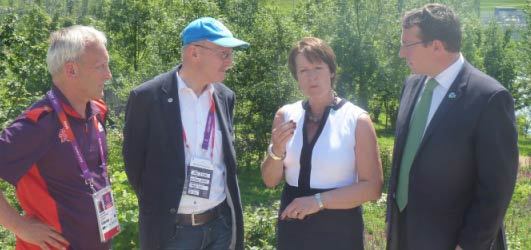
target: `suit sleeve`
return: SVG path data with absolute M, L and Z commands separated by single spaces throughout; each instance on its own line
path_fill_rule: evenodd
M 465 215 L 463 227 L 460 234 L 459 245 L 465 249 L 489 249 L 497 234 L 500 229 L 514 189 L 516 179 L 518 163 L 517 132 L 515 126 L 514 103 L 512 97 L 505 89 L 492 95 L 481 115 L 475 135 L 475 147 L 477 170 L 476 190 L 472 201 Z
M 123 133 L 123 137 L 124 139 L 122 152 L 124 160 L 125 169 L 129 182 L 137 194 L 139 196 L 141 172 L 144 168 L 147 141 L 148 125 L 148 115 L 149 103 L 146 103 L 134 90 L 130 93 L 126 108 L 125 119 L 125 123 Z

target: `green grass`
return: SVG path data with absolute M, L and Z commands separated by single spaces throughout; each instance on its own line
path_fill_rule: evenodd
M 259 169 L 254 169 L 249 168 L 245 169 L 240 169 L 238 174 L 238 178 L 242 200 L 243 204 L 253 206 L 270 205 L 273 200 L 279 199 L 281 191 L 281 185 L 277 186 L 277 188 L 271 189 L 266 188 L 261 178 L 261 174 Z
M 480 10 L 483 11 L 494 11 L 495 7 L 513 7 L 517 8 L 524 9 L 524 8 L 526 4 L 526 0 L 481 0 L 480 3 Z
M 518 173 L 517 182 L 510 205 L 506 214 L 505 221 L 506 232 L 508 241 L 509 249 L 531 249 L 531 226 L 531 202 L 531 166 L 529 163 L 525 164 L 521 164 Z

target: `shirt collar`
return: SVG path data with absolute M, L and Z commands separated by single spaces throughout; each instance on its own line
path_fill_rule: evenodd
M 61 91 L 61 90 L 54 85 L 53 84 L 52 89 L 60 102 L 63 109 L 65 113 L 69 116 L 80 119 L 83 119 L 81 115 L 73 108 L 68 100 Z M 91 101 L 87 104 L 86 111 L 86 113 L 90 115 L 87 118 L 100 114 L 101 112 L 100 108 L 96 104 Z
M 446 90 L 450 88 L 451 85 L 454 81 L 462 68 L 464 64 L 464 58 L 460 52 L 458 59 L 452 64 L 447 68 L 437 75 L 435 78 L 439 84 L 441 86 L 446 89 Z M 429 79 L 429 77 L 426 81 L 426 83 Z
M 193 92 L 193 90 L 189 87 L 188 86 L 186 82 L 180 77 L 178 69 L 176 72 L 177 80 L 177 85 L 179 93 L 183 93 L 183 91 L 189 91 Z M 208 91 L 209 94 L 213 94 L 214 90 L 214 88 L 212 84 L 208 84 L 206 88 L 206 91 Z M 204 90 L 201 94 L 201 95 L 206 92 L 205 91 Z

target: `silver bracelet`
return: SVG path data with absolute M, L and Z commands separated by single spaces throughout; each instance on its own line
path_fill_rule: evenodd
M 319 208 L 319 210 L 323 210 L 324 208 L 324 203 L 322 201 L 321 197 L 321 193 L 316 193 L 314 196 L 314 197 L 316 200 L 318 204 Z

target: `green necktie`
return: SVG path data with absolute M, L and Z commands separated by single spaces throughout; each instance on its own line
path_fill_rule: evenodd
M 432 96 L 434 88 L 439 84 L 435 79 L 430 79 L 427 83 L 420 99 L 414 109 L 410 123 L 409 131 L 401 161 L 396 198 L 398 206 L 401 212 L 406 207 L 408 198 L 409 173 L 411 168 L 412 163 L 423 137 L 431 104 Z

